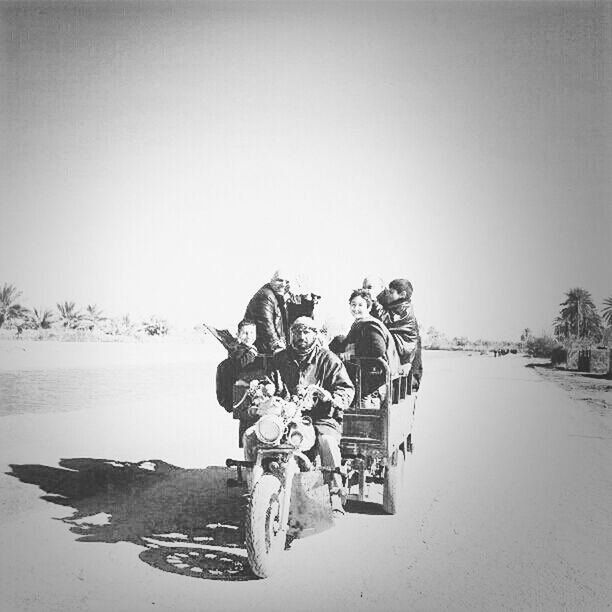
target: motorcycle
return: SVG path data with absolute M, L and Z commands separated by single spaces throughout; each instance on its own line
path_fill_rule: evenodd
M 279 562 L 279 556 L 285 548 L 288 534 L 292 487 L 295 476 L 300 473 L 322 470 L 305 454 L 315 445 L 316 435 L 312 420 L 308 413 L 317 402 L 320 389 L 314 385 L 299 389 L 296 395 L 287 400 L 274 396 L 274 384 L 253 381 L 247 394 L 250 405 L 249 413 L 258 417 L 257 422 L 245 433 L 245 438 L 251 440 L 246 449 L 247 461 L 228 460 L 228 464 L 246 468 L 249 497 L 245 523 L 245 542 L 249 563 L 254 574 L 263 578 L 270 576 Z

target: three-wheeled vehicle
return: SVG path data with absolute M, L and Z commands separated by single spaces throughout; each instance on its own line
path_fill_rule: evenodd
M 386 513 L 393 514 L 399 511 L 402 488 L 402 483 L 407 455 L 412 452 L 412 430 L 416 405 L 412 387 L 412 375 L 403 371 L 391 372 L 385 360 L 353 357 L 344 363 L 355 386 L 355 398 L 349 409 L 344 414 L 341 450 L 346 467 L 346 485 L 348 497 L 360 501 L 378 501 L 370 495 L 371 483 L 383 484 L 382 505 Z
M 255 428 L 259 442 L 254 461 L 228 459 L 227 465 L 238 467 L 238 485 L 242 484 L 242 469 L 252 470 L 249 480 L 249 500 L 245 521 L 245 541 L 250 565 L 257 576 L 266 577 L 274 571 L 288 537 L 300 537 L 320 530 L 315 524 L 331 523 L 331 509 L 328 486 L 323 484 L 322 473 L 330 470 L 312 462 L 302 452 L 312 446 L 315 437 L 305 446 L 308 437 L 300 427 L 307 424 L 308 417 L 302 417 L 302 410 L 308 410 L 309 398 L 305 397 L 286 402 L 266 400 L 261 405 L 272 407 L 272 413 L 255 415 Z M 341 449 L 343 461 L 342 475 L 348 498 L 371 501 L 370 490 L 372 484 L 383 484 L 382 505 L 386 513 L 395 514 L 399 509 L 402 480 L 407 453 L 412 451 L 412 429 L 415 407 L 410 374 L 392 373 L 383 359 L 352 358 L 344 363 L 355 387 L 355 399 L 344 415 Z M 245 380 L 234 384 L 234 417 L 241 420 L 241 435 L 254 420 L 246 421 L 241 405 L 249 393 Z M 268 357 L 260 357 L 262 362 L 258 374 L 263 375 L 270 366 Z

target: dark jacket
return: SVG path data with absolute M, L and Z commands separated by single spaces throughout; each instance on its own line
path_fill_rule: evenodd
M 350 405 L 354 396 L 354 387 L 343 364 L 339 358 L 330 351 L 316 344 L 310 354 L 304 359 L 300 361 L 298 354 L 290 347 L 276 354 L 273 359 L 274 369 L 272 378 L 277 388 L 277 394 L 285 398 L 297 392 L 298 386 L 306 387 L 311 384 L 317 384 L 332 394 L 332 401 L 326 403 L 319 401 L 312 410 L 312 417 L 315 425 L 328 425 L 340 433 L 343 413 Z
M 216 391 L 218 403 L 228 412 L 233 412 L 233 395 L 234 391 L 233 386 L 239 377 L 243 376 L 249 380 L 260 376 L 261 365 L 256 363 L 257 357 L 257 350 L 240 343 L 228 350 L 228 358 L 219 363 L 216 374 Z
M 251 299 L 247 306 L 244 317 L 255 322 L 256 326 L 257 338 L 255 344 L 260 353 L 270 354 L 288 345 L 288 330 L 287 313 L 284 299 L 273 291 L 270 285 L 266 284 L 257 291 Z
M 382 359 L 387 363 L 392 375 L 399 370 L 400 361 L 394 340 L 390 332 L 380 320 L 372 318 L 354 321 L 348 334 L 342 341 L 339 337 L 329 347 L 338 352 L 345 352 L 350 344 L 354 345 L 355 356 L 359 358 Z M 384 372 L 372 362 L 362 361 L 361 376 L 361 390 L 362 396 L 368 395 L 385 383 L 386 378 Z
M 299 316 L 306 316 L 314 319 L 314 312 L 317 301 L 312 296 L 312 294 L 302 294 L 298 295 L 295 295 L 286 301 L 287 312 L 288 316 L 288 321 L 289 327 Z
M 400 359 L 401 364 L 405 364 L 412 363 L 415 357 L 419 335 L 418 324 L 413 309 L 412 303 L 408 300 L 398 300 L 387 304 L 385 308 L 379 307 L 376 314 L 387 327 L 393 336 Z

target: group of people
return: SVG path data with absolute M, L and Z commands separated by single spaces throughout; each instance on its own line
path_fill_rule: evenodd
M 310 293 L 296 296 L 290 293 L 290 280 L 282 271 L 276 271 L 270 280 L 254 294 L 247 306 L 243 320 L 239 323 L 236 343 L 228 349 L 228 358 L 219 365 L 217 372 L 217 399 L 229 413 L 236 406 L 234 390 L 237 381 L 247 387 L 250 382 L 265 376 L 274 384 L 275 394 L 288 399 L 307 386 L 315 386 L 318 399 L 311 413 L 317 436 L 316 450 L 324 467 L 336 468 L 341 466 L 340 444 L 343 414 L 353 401 L 356 390 L 343 362 L 353 357 L 384 360 L 391 372 L 413 372 L 413 388 L 418 389 L 422 375 L 419 332 L 411 301 L 412 285 L 407 279 L 395 279 L 386 286 L 376 279 L 365 278 L 362 287 L 353 291 L 349 299 L 349 306 L 354 322 L 346 336 L 337 336 L 328 345 L 321 333 L 314 312 L 320 296 Z M 339 474 L 330 471 L 329 481 L 332 509 L 336 516 L 344 513 L 340 499 L 341 481 Z M 256 442 L 247 420 L 241 420 L 240 438 L 245 450 L 245 457 L 250 460 Z M 377 394 L 381 380 L 373 384 L 364 381 L 360 390 L 362 400 Z

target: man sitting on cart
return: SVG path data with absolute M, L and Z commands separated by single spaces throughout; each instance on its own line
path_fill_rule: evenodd
M 341 468 L 340 444 L 343 413 L 350 405 L 354 396 L 354 387 L 341 360 L 317 341 L 319 329 L 315 321 L 308 317 L 298 317 L 291 326 L 291 343 L 288 348 L 280 351 L 274 355 L 272 371 L 270 377 L 276 388 L 276 394 L 286 399 L 310 386 L 317 386 L 315 395 L 319 398 L 312 410 L 311 414 L 317 435 L 316 449 L 323 466 L 330 469 Z M 344 514 L 340 496 L 342 485 L 341 475 L 333 472 L 327 480 L 330 487 L 332 510 L 336 516 Z M 249 460 L 253 447 L 257 442 L 256 438 L 247 431 L 244 438 L 245 457 Z

